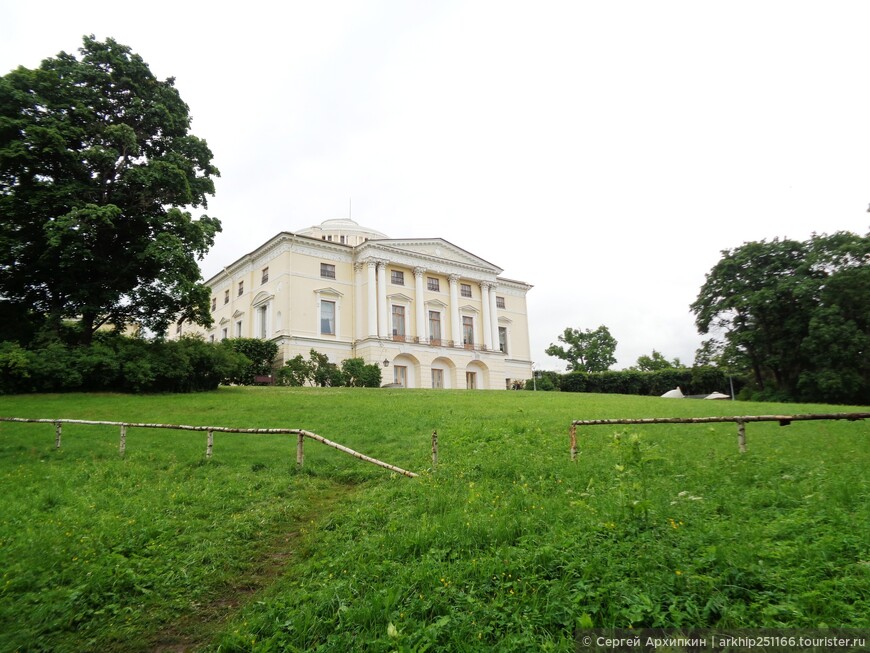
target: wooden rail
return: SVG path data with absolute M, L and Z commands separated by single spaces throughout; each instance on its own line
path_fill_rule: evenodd
M 738 446 L 740 453 L 746 453 L 746 446 L 745 423 L 750 422 L 767 422 L 774 421 L 779 422 L 780 426 L 786 426 L 795 421 L 820 420 L 844 420 L 855 421 L 870 418 L 870 412 L 850 413 L 807 414 L 787 415 L 726 416 L 684 418 L 679 417 L 671 418 L 613 419 L 578 420 L 572 422 L 570 433 L 571 442 L 570 446 L 571 460 L 576 460 L 577 447 L 576 426 L 611 425 L 675 424 L 697 424 L 730 422 L 738 424 Z
M 361 460 L 412 478 L 417 477 L 417 474 L 365 455 L 314 433 L 300 429 L 275 428 L 263 429 L 248 429 L 228 427 L 179 425 L 151 423 L 139 423 L 70 419 L 46 419 L 7 417 L 0 417 L 0 422 L 46 423 L 55 425 L 55 448 L 61 448 L 62 424 L 103 425 L 120 427 L 120 441 L 119 450 L 121 455 L 125 454 L 128 428 L 145 428 L 196 431 L 207 433 L 206 457 L 210 458 L 213 453 L 214 433 L 277 434 L 286 434 L 297 435 L 297 467 L 301 469 L 304 459 L 303 439 L 308 438 L 329 446 Z

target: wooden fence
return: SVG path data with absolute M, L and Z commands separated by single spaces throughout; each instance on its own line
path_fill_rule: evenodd
M 577 426 L 612 425 L 674 424 L 703 424 L 729 422 L 736 423 L 738 427 L 738 448 L 740 453 L 746 453 L 746 433 L 745 426 L 747 422 L 767 422 L 774 421 L 779 422 L 780 426 L 786 426 L 795 421 L 818 420 L 844 420 L 855 421 L 870 418 L 870 412 L 851 413 L 811 414 L 785 415 L 733 416 L 698 417 L 694 418 L 661 418 L 577 420 L 573 421 L 570 430 L 570 449 L 571 461 L 576 460 L 577 448 Z
M 304 460 L 304 439 L 309 438 L 364 461 L 412 478 L 419 475 L 365 455 L 311 432 L 300 429 L 273 428 L 269 429 L 248 429 L 225 427 L 121 422 L 66 419 L 45 419 L 6 417 L 0 417 L 0 422 L 46 423 L 55 425 L 55 448 L 61 448 L 62 424 L 102 425 L 120 427 L 120 441 L 119 450 L 122 456 L 126 452 L 127 428 L 141 428 L 162 429 L 207 432 L 206 457 L 210 458 L 213 454 L 214 442 L 214 433 L 275 434 L 288 434 L 297 436 L 296 456 L 297 468 L 301 468 Z M 435 455 L 433 448 L 433 460 Z

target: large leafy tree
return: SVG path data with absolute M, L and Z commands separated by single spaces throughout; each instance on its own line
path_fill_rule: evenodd
M 606 326 L 602 325 L 595 329 L 582 331 L 570 327 L 566 328 L 563 333 L 558 336 L 558 340 L 566 346 L 552 344 L 546 349 L 545 354 L 566 360 L 568 364 L 567 369 L 571 371 L 596 372 L 606 371 L 617 362 L 614 356 L 617 342 Z
M 778 240 L 746 243 L 737 249 L 723 251 L 721 259 L 708 274 L 696 300 L 691 306 L 699 332 L 713 336 L 706 349 L 727 353 L 731 365 L 743 366 L 751 374 L 760 389 L 772 389 L 789 398 L 832 401 L 866 401 L 870 387 L 870 234 L 862 236 L 847 232 L 838 232 L 830 235 L 813 235 L 808 241 Z
M 86 36 L 79 57 L 62 52 L 33 69 L 21 67 L 0 78 L 0 308 L 8 314 L 40 317 L 49 328 L 59 329 L 64 320 L 76 320 L 82 342 L 89 342 L 94 331 L 104 324 L 125 325 L 136 323 L 161 334 L 175 318 L 209 325 L 209 289 L 203 284 L 197 263 L 212 245 L 221 223 L 206 215 L 193 219 L 187 208 L 207 207 L 207 196 L 214 193 L 213 177 L 219 175 L 206 142 L 189 133 L 190 115 L 171 79 L 157 80 L 141 57 L 112 39 L 101 42 Z

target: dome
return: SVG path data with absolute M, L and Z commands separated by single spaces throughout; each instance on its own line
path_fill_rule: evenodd
M 361 226 L 350 218 L 335 218 L 326 220 L 319 225 L 310 227 L 296 232 L 300 235 L 355 246 L 361 244 L 370 239 L 388 239 L 386 235 L 376 230 Z

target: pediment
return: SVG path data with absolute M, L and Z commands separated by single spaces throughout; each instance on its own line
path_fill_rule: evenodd
M 384 247 L 397 252 L 403 252 L 412 257 L 418 257 L 439 260 L 447 264 L 455 264 L 480 268 L 496 275 L 504 272 L 501 268 L 441 238 L 433 238 L 431 239 L 395 239 L 372 241 L 371 245 Z M 422 266 L 426 264 L 421 261 Z
M 270 301 L 274 298 L 274 294 L 270 294 L 263 291 L 260 291 L 254 298 L 251 303 L 253 306 Z
M 318 295 L 327 295 L 337 297 L 342 297 L 343 293 L 331 287 L 325 287 L 313 291 Z

